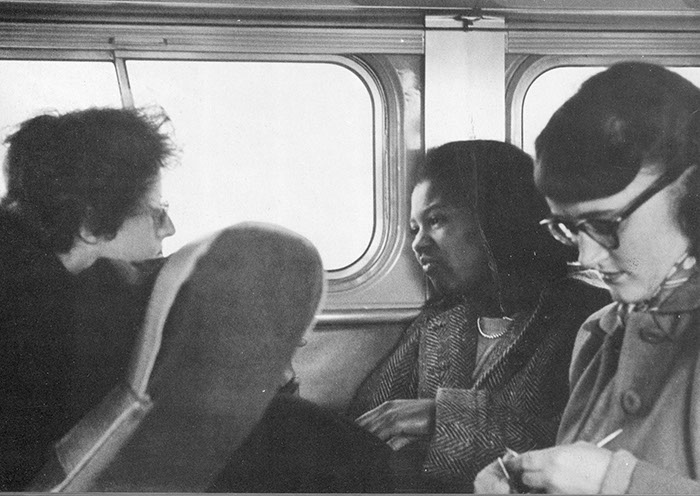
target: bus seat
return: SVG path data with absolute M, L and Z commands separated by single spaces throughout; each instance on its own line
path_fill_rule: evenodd
M 281 383 L 284 370 L 304 332 L 312 326 L 325 291 L 324 273 L 318 252 L 306 239 L 276 226 L 246 222 L 224 229 L 201 241 L 190 244 L 169 257 L 158 275 L 126 380 L 115 387 L 108 396 L 55 445 L 51 458 L 28 490 L 46 492 L 130 491 L 173 492 L 205 491 L 259 419 Z

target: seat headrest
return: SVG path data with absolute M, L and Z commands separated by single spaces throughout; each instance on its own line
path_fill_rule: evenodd
M 280 384 L 284 370 L 304 332 L 312 326 L 325 292 L 324 272 L 318 252 L 307 240 L 288 230 L 268 224 L 246 223 L 230 227 L 185 247 L 170 257 L 158 275 L 127 378 L 55 446 L 56 460 L 48 465 L 30 490 L 91 491 L 140 491 L 177 492 L 205 490 L 261 417 Z

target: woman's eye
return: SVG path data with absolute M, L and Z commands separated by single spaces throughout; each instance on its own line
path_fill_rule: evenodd
M 595 231 L 600 234 L 609 236 L 616 233 L 619 225 L 618 221 L 607 219 L 587 219 L 585 223 L 591 228 Z
M 428 224 L 433 227 L 438 226 L 442 224 L 446 221 L 446 217 L 442 215 L 435 215 L 428 218 Z

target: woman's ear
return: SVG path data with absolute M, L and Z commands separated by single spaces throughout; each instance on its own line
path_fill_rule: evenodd
M 96 261 L 99 256 L 101 238 L 93 234 L 91 230 L 83 223 L 80 227 L 77 235 L 70 250 L 64 253 L 59 253 L 58 257 L 69 272 L 76 274 L 90 267 Z
M 99 242 L 99 237 L 93 234 L 91 230 L 86 226 L 84 222 L 80 225 L 78 236 L 81 240 L 87 244 L 94 245 Z
M 78 239 L 89 245 L 97 245 L 103 238 L 103 236 L 94 234 L 94 229 L 97 225 L 96 218 L 96 211 L 90 206 L 86 206 L 84 209 L 78 235 Z

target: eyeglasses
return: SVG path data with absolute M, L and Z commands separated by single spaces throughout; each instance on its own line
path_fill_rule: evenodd
M 677 176 L 665 174 L 661 176 L 637 197 L 611 217 L 607 218 L 569 219 L 553 216 L 540 221 L 540 225 L 546 226 L 553 237 L 558 241 L 568 246 L 574 247 L 578 245 L 577 235 L 582 231 L 603 247 L 611 250 L 619 248 L 619 240 L 618 231 L 620 223 L 627 218 L 642 205 L 660 191 L 676 180 Z
M 148 213 L 152 218 L 156 229 L 162 228 L 166 224 L 168 217 L 168 213 L 169 205 L 167 201 L 161 201 L 158 206 L 147 205 Z

